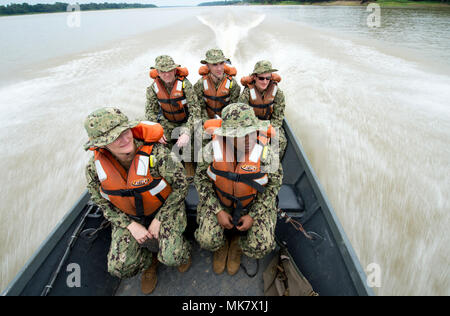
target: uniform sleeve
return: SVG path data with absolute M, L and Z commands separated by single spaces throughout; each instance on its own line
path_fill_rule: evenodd
M 199 197 L 199 205 L 203 206 L 196 209 L 205 209 L 210 211 L 215 214 L 216 214 L 223 209 L 216 195 L 216 193 L 213 187 L 213 184 L 207 174 L 207 170 L 210 164 L 208 157 L 207 159 L 208 161 L 199 162 L 197 166 L 196 173 L 194 179 L 194 183 L 198 193 Z M 205 152 L 211 152 L 211 146 L 209 143 L 205 148 Z
M 249 88 L 247 87 L 245 87 L 242 93 L 239 98 L 239 101 L 240 103 L 249 104 L 250 92 Z
M 209 117 L 206 108 L 206 103 L 203 96 L 204 88 L 203 84 L 203 80 L 201 77 L 196 83 L 194 86 L 194 90 L 197 98 L 197 100 L 200 110 L 202 122 L 204 122 L 209 119 Z
M 87 181 L 87 188 L 91 196 L 91 200 L 101 209 L 102 209 L 104 217 L 113 225 L 123 228 L 126 228 L 132 221 L 125 213 L 121 211 L 110 202 L 101 196 L 100 191 L 100 182 L 98 178 L 94 163 L 94 159 L 92 158 L 86 167 L 85 173 Z
M 184 81 L 185 86 L 183 90 L 186 97 L 187 104 L 189 111 L 189 117 L 187 122 L 181 125 L 187 129 L 182 133 L 189 133 L 189 136 L 193 130 L 196 120 L 200 120 L 201 118 L 201 113 L 199 103 L 196 94 L 192 85 L 187 78 Z
M 285 97 L 283 92 L 279 89 L 278 89 L 274 100 L 274 104 L 272 116 L 270 122 L 271 120 L 271 125 L 274 127 L 280 128 L 282 126 L 284 117 L 285 115 Z
M 282 184 L 283 176 L 283 170 L 281 162 L 279 160 L 279 156 L 272 152 L 269 147 L 268 159 L 262 159 L 262 172 L 267 172 L 268 176 L 268 182 L 263 193 L 258 193 L 255 199 L 249 208 L 249 215 L 253 218 L 257 218 L 261 214 L 268 212 L 277 212 L 277 207 L 276 202 L 277 196 Z
M 233 78 L 232 87 L 230 92 L 231 96 L 230 97 L 230 104 L 239 102 L 240 92 L 241 92 L 241 88 L 237 81 Z
M 158 101 L 157 96 L 153 88 L 153 84 L 147 88 L 146 96 L 145 115 L 146 119 L 152 122 L 158 122 L 158 116 L 160 109 L 160 107 Z
M 163 177 L 170 185 L 172 189 L 171 193 L 168 197 L 164 204 L 160 209 L 155 217 L 157 219 L 161 222 L 167 221 L 172 216 L 173 212 L 180 212 L 180 205 L 184 205 L 184 201 L 188 191 L 188 183 L 183 166 L 180 161 L 176 158 L 175 154 L 166 147 L 156 143 L 153 150 L 153 153 L 156 157 L 159 175 Z

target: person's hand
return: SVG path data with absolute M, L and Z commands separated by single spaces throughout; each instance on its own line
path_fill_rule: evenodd
M 148 238 L 152 238 L 150 234 L 144 226 L 138 223 L 133 221 L 132 223 L 127 226 L 127 228 L 139 244 L 141 244 L 147 240 Z
M 237 226 L 235 227 L 240 231 L 246 231 L 252 227 L 254 221 L 252 217 L 249 215 L 245 215 L 240 218 Z
M 159 234 L 161 222 L 155 218 L 156 219 L 153 219 L 148 229 L 148 233 L 149 232 L 151 236 L 150 238 L 154 238 L 157 239 L 159 238 Z
M 167 140 L 164 134 L 159 140 L 158 142 L 165 145 L 167 144 Z
M 220 226 L 227 229 L 232 229 L 234 225 L 233 226 L 232 220 L 232 216 L 228 213 L 222 210 L 216 214 Z
M 179 148 L 183 147 L 187 145 L 190 139 L 190 138 L 189 134 L 182 134 L 178 139 L 176 144 Z

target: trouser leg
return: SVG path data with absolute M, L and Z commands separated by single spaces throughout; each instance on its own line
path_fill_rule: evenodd
M 110 249 L 107 257 L 108 263 L 107 261 L 108 272 L 113 275 L 120 278 L 128 278 L 133 276 L 148 268 L 151 264 L 152 258 L 151 252 L 147 249 L 141 247 L 131 234 L 128 229 L 115 226 L 112 226 L 112 237 Z
M 225 241 L 224 230 L 219 224 L 216 215 L 211 211 L 204 206 L 199 205 L 197 209 L 197 219 L 198 227 L 194 235 L 201 248 L 211 251 L 216 251 L 223 246 Z
M 184 205 L 176 207 L 181 208 L 174 212 L 175 216 L 161 223 L 159 235 L 159 247 L 158 260 L 162 263 L 169 266 L 178 266 L 187 263 L 189 259 L 191 251 L 191 246 L 183 234 L 187 225 L 187 217 Z
M 276 247 L 275 238 L 276 212 L 266 212 L 262 215 L 258 215 L 254 220 L 252 227 L 248 230 L 247 234 L 241 237 L 239 243 L 244 254 L 249 257 L 253 258 L 258 259 L 262 258 L 273 250 Z

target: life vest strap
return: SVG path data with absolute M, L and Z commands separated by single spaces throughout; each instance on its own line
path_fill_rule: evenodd
M 262 185 L 253 180 L 258 179 L 264 177 L 265 175 L 266 174 L 262 173 L 240 174 L 231 172 L 228 172 L 215 169 L 211 163 L 211 171 L 215 174 L 219 176 L 223 177 L 234 182 L 241 182 L 246 184 L 257 190 L 259 193 L 263 193 L 265 191 L 265 187 Z
M 252 104 L 251 101 L 249 105 L 255 108 L 264 109 L 265 109 L 273 105 L 274 103 L 274 101 L 273 101 L 271 102 L 270 102 L 266 104 L 258 104 L 260 105 Z
M 182 96 L 177 98 L 163 99 L 158 98 L 158 101 L 162 103 L 168 103 L 174 106 L 178 106 L 177 102 L 180 101 L 184 100 L 187 98 L 184 95 Z
M 256 195 L 253 194 L 241 197 L 236 197 L 228 193 L 223 191 L 216 186 L 213 187 L 222 195 L 229 200 L 235 203 L 236 203 L 236 210 L 240 212 L 241 210 L 242 212 L 243 208 L 242 201 L 244 201 L 251 198 L 254 198 Z M 225 205 L 224 205 L 225 207 L 227 206 Z
M 143 151 L 139 151 L 135 154 L 138 155 L 140 155 L 149 157 L 151 155 Z
M 178 110 L 174 111 L 169 111 L 162 109 L 163 112 L 169 114 L 176 114 L 185 113 L 185 110 L 183 109 Z
M 228 94 L 224 96 L 211 96 L 204 94 L 204 97 L 208 99 L 210 99 L 214 101 L 217 101 L 221 103 L 225 106 L 229 104 L 228 103 L 225 99 L 229 98 L 230 96 L 230 94 Z M 207 105 L 210 109 L 214 109 L 212 108 Z
M 268 109 L 270 107 L 274 104 L 274 101 L 271 102 L 266 104 L 255 105 L 250 103 L 249 105 L 253 107 L 253 108 L 264 109 L 266 110 L 264 116 L 261 116 L 257 115 L 259 119 L 263 120 L 267 120 L 270 119 L 271 113 Z
M 143 201 L 141 193 L 148 191 L 158 186 L 162 179 L 162 178 L 158 179 L 155 179 L 149 184 L 145 186 L 137 188 L 130 189 L 110 190 L 101 189 L 105 194 L 109 195 L 125 197 L 135 197 L 136 216 L 140 217 L 144 216 Z M 163 204 L 165 201 L 164 199 L 159 193 L 155 195 Z
M 220 113 L 222 111 L 223 107 L 219 108 L 214 108 L 210 107 L 207 103 L 206 106 L 206 107 L 210 109 L 212 111 L 216 113 Z

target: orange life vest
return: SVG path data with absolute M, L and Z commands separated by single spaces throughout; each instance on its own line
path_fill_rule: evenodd
M 199 74 L 203 76 L 203 85 L 204 89 L 203 94 L 206 105 L 206 108 L 209 118 L 214 118 L 216 114 L 220 116 L 222 109 L 230 103 L 230 90 L 232 87 L 233 78 L 236 74 L 236 68 L 224 64 L 224 69 L 225 75 L 221 82 L 216 91 L 215 85 L 211 78 L 209 74 L 209 68 L 206 66 L 201 66 L 199 69 Z
M 160 124 L 149 122 L 142 122 L 132 129 L 134 139 L 145 141 L 143 145 L 139 147 L 133 160 L 128 172 L 122 166 L 107 149 L 101 148 L 90 148 L 94 151 L 95 165 L 97 174 L 101 183 L 100 188 L 100 194 L 118 208 L 125 213 L 134 216 L 147 216 L 155 212 L 162 206 L 169 195 L 172 191 L 171 187 L 162 177 L 154 178 L 150 173 L 151 155 L 153 144 L 159 140 L 163 134 L 163 130 Z
M 267 88 L 266 88 L 264 96 L 261 94 L 255 86 L 254 81 L 252 76 L 248 76 L 241 78 L 241 82 L 243 86 L 247 86 L 250 91 L 249 105 L 253 107 L 256 116 L 260 119 L 265 120 L 269 120 L 273 112 L 273 107 L 274 101 L 278 88 L 277 84 L 281 81 L 281 77 L 278 74 L 272 73 L 272 78 Z
M 176 68 L 175 81 L 172 90 L 169 94 L 161 78 L 159 77 L 156 69 L 152 69 L 150 72 L 150 77 L 154 79 L 154 87 L 160 107 L 165 118 L 171 122 L 182 123 L 187 121 L 189 113 L 186 105 L 187 101 L 183 91 L 184 85 L 184 80 L 187 76 L 189 72 L 188 72 L 187 68 L 178 67 Z
M 269 139 L 268 133 L 264 131 L 258 131 L 257 142 L 251 150 L 245 153 L 244 157 L 238 159 L 242 161 L 235 161 L 233 144 L 227 144 L 222 137 L 213 135 L 213 148 L 214 156 L 213 161 L 207 169 L 208 176 L 213 181 L 215 190 L 218 198 L 224 206 L 240 210 L 248 206 L 254 199 L 258 192 L 263 193 L 265 189 L 264 187 L 268 182 L 268 174 L 261 172 L 261 157 Z

